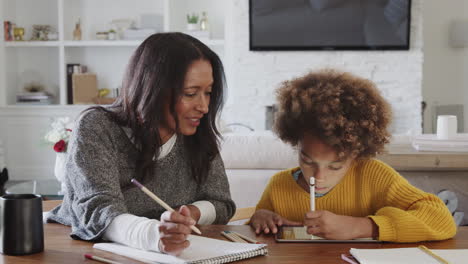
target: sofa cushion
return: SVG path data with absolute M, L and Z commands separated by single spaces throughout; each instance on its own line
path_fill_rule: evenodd
M 228 169 L 226 172 L 230 186 L 231 196 L 235 203 L 238 208 L 250 207 L 254 207 L 260 199 L 263 192 L 266 187 L 268 182 L 271 177 L 280 170 L 259 170 L 237 169 Z
M 257 131 L 253 132 L 233 133 L 227 133 L 223 134 L 223 140 L 221 146 L 221 154 L 226 169 L 266 169 L 281 170 L 298 166 L 298 160 L 296 152 L 291 145 L 282 142 L 272 131 Z

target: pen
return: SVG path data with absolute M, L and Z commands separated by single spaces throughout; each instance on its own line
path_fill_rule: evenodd
M 230 232 L 231 231 L 221 231 L 221 234 L 233 242 L 244 243 L 248 243 L 248 242 L 244 240 L 235 234 Z
M 228 231 L 235 234 L 241 238 L 251 243 L 257 243 L 255 244 L 260 243 L 254 239 L 253 239 L 249 237 L 234 231 Z
M 133 179 L 130 181 L 134 184 L 146 194 L 152 198 L 154 200 L 160 205 L 168 211 L 172 212 L 176 211 L 172 208 L 162 200 L 149 190 L 140 183 L 135 179 Z M 195 226 L 193 225 L 189 227 L 196 233 L 200 235 L 201 235 L 201 231 Z
M 421 245 L 417 247 L 429 255 L 434 258 L 439 262 L 443 264 L 449 264 L 449 262 L 444 259 L 436 254 L 428 248 L 423 245 Z
M 314 177 L 310 177 L 310 207 L 311 211 L 315 211 L 315 179 Z
M 101 262 L 111 264 L 122 264 L 119 262 L 113 261 L 108 259 L 96 256 L 94 256 L 90 254 L 84 254 L 85 258 Z

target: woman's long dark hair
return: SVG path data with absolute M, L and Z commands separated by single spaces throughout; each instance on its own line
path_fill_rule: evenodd
M 111 107 L 111 111 L 104 109 L 119 125 L 128 127 L 132 130 L 133 140 L 140 151 L 136 160 L 137 177 L 143 179 L 151 176 L 157 159 L 153 160 L 153 157 L 158 157 L 162 143 L 158 128 L 167 122 L 164 117 L 164 108 L 169 102 L 169 109 L 176 122 L 176 128 L 179 128 L 175 105 L 182 95 L 185 76 L 191 63 L 200 59 L 210 61 L 213 72 L 213 84 L 208 113 L 200 120 L 200 124 L 195 134 L 184 138 L 185 148 L 190 164 L 193 177 L 199 183 L 203 182 L 206 178 L 211 162 L 219 152 L 218 140 L 220 134 L 216 126 L 216 118 L 221 109 L 224 102 L 224 93 L 225 79 L 223 66 L 218 56 L 204 44 L 195 38 L 182 33 L 158 33 L 149 37 L 139 46 L 130 59 L 123 82 L 120 95 Z

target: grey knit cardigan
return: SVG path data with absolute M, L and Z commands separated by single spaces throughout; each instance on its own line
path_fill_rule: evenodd
M 72 227 L 71 236 L 76 239 L 91 240 L 98 240 L 112 220 L 117 216 L 124 213 L 128 213 L 153 219 L 158 219 L 165 210 L 129 181 L 135 177 L 137 149 L 128 136 L 124 128 L 119 126 L 109 118 L 108 114 L 100 110 L 92 110 L 82 115 L 77 121 L 70 140 L 66 164 L 66 192 L 62 204 L 51 211 L 46 217 L 47 221 L 61 223 Z M 226 224 L 235 211 L 235 205 L 230 196 L 229 185 L 222 160 L 219 155 L 212 161 L 206 180 L 203 184 L 197 184 L 193 178 L 184 147 L 184 136 L 178 136 L 175 144 L 169 154 L 157 162 L 153 176 L 141 183 L 156 194 L 173 208 L 201 200 L 206 200 L 212 203 L 216 210 L 216 219 L 214 224 Z

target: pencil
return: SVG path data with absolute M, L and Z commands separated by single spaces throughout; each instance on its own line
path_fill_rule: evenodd
M 248 243 L 248 242 L 244 240 L 235 234 L 230 232 L 231 231 L 221 231 L 221 234 L 233 242 L 244 243 Z
M 140 183 L 135 179 L 133 179 L 130 181 L 134 184 L 146 194 L 152 198 L 154 200 L 160 205 L 168 211 L 172 212 L 176 211 L 172 208 L 162 200 L 149 190 Z M 200 235 L 201 235 L 201 231 L 195 226 L 193 225 L 189 227 L 196 233 Z
M 315 179 L 314 177 L 310 177 L 310 207 L 311 211 L 315 211 Z
M 108 259 L 96 256 L 94 256 L 90 254 L 84 254 L 85 258 L 97 261 L 104 263 L 113 264 L 122 264 L 119 262 L 113 261 Z
M 423 245 L 418 246 L 418 248 L 419 248 L 426 253 L 437 260 L 439 262 L 443 264 L 449 264 L 449 262 L 444 259 L 436 254 L 428 248 Z
M 260 243 L 254 239 L 253 239 L 249 237 L 234 231 L 228 231 L 235 234 L 241 238 L 251 243 Z

